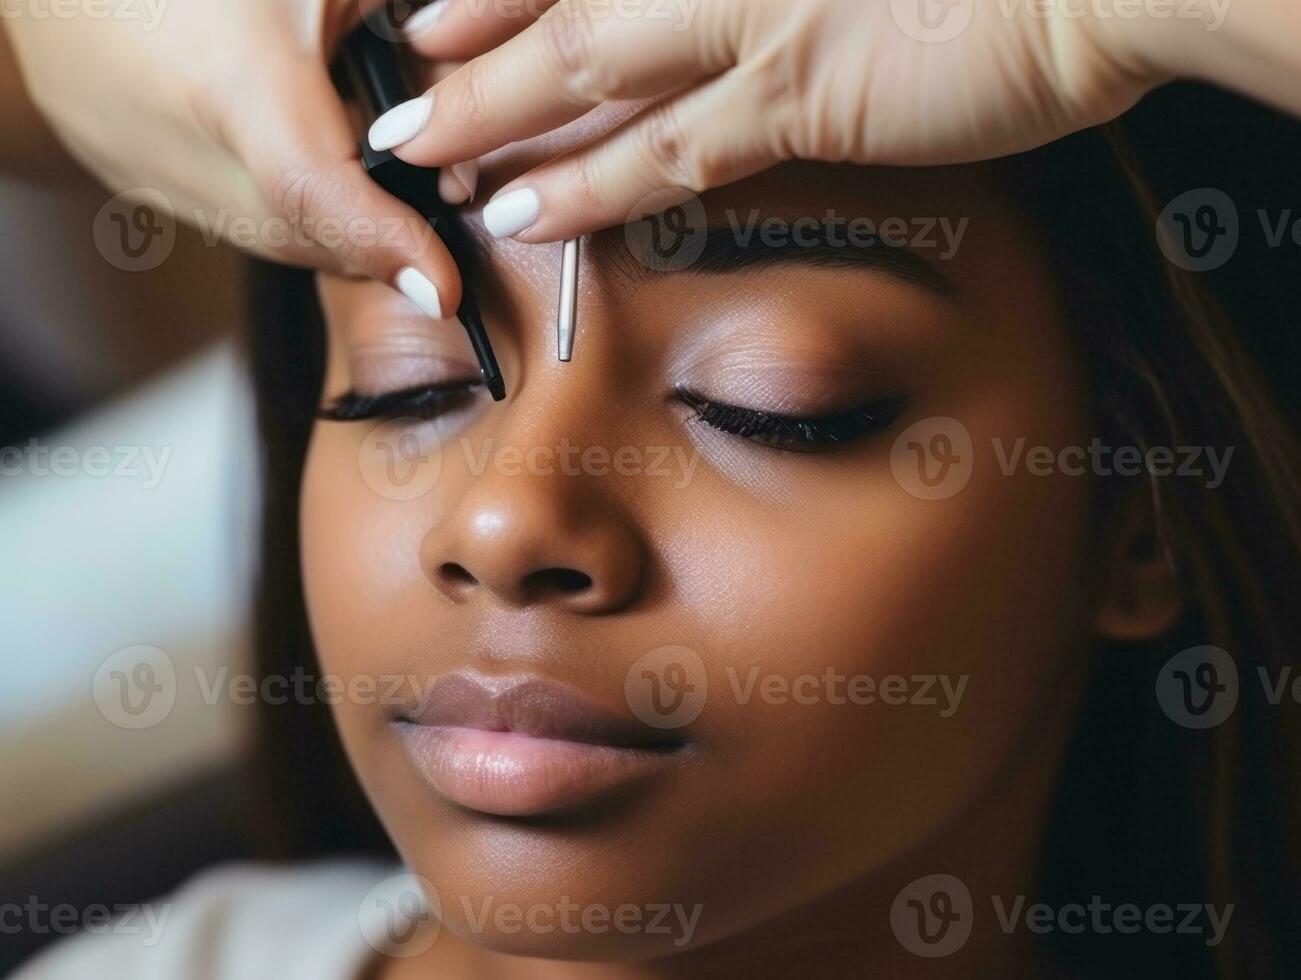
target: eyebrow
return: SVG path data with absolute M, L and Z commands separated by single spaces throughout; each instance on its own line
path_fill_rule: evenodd
M 623 276 L 636 281 L 644 281 L 660 275 L 727 275 L 782 265 L 878 272 L 945 298 L 952 298 L 958 291 L 954 283 L 937 265 L 904 247 L 861 232 L 856 235 L 857 243 L 851 242 L 846 234 L 837 236 L 820 224 L 817 230 L 801 230 L 798 241 L 793 234 L 785 234 L 780 241 L 765 241 L 760 226 L 754 229 L 746 241 L 734 227 L 711 226 L 704 230 L 703 243 L 698 239 L 682 246 L 683 258 L 698 250 L 700 256 L 678 268 L 672 258 L 665 259 L 659 269 L 655 260 L 637 252 L 644 247 L 641 241 L 634 247 L 629 240 L 622 242 L 615 263 Z

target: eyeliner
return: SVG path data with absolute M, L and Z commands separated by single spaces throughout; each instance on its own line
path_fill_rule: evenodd
M 442 200 L 438 192 L 438 169 L 416 167 L 395 157 L 391 151 L 378 151 L 371 147 L 368 136 L 363 136 L 361 143 L 362 161 L 370 177 L 388 192 L 430 219 L 461 270 L 463 284 L 462 299 L 456 314 L 466 330 L 481 370 L 484 382 L 495 401 L 505 399 L 505 383 L 486 332 L 477 298 L 471 284 L 474 261 L 474 246 L 453 208 Z M 359 100 L 374 119 L 409 99 L 411 95 L 400 66 L 396 47 L 364 23 L 343 41 L 341 58 Z

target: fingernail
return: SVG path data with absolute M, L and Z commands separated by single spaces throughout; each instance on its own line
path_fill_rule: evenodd
M 487 230 L 497 238 L 513 236 L 525 230 L 537 220 L 540 210 L 540 201 L 536 192 L 528 188 L 522 188 L 493 199 L 485 208 L 483 218 Z
M 368 137 L 371 147 L 378 151 L 387 150 L 410 141 L 422 130 L 429 118 L 433 108 L 433 93 L 399 104 L 375 120 L 369 131 Z
M 441 301 L 436 287 L 423 273 L 412 267 L 405 267 L 396 276 L 396 285 L 400 292 L 430 318 L 436 320 L 443 319 Z
M 451 170 L 464 186 L 468 196 L 466 201 L 473 201 L 476 192 L 479 175 L 479 165 L 476 159 L 452 165 Z
M 406 22 L 403 26 L 403 32 L 408 40 L 414 40 L 422 38 L 432 32 L 449 5 L 450 0 L 434 0 L 436 1 L 416 11 Z

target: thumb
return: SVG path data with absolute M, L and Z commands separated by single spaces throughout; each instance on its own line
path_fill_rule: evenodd
M 374 278 L 398 288 L 431 317 L 453 316 L 461 301 L 461 280 L 456 264 L 428 218 L 384 191 L 366 172 L 344 106 L 319 59 L 307 53 L 285 53 L 259 77 L 256 96 L 240 101 L 250 109 L 227 122 L 229 144 L 249 169 L 273 218 L 261 244 L 263 253 L 286 262 L 309 261 L 331 271 Z

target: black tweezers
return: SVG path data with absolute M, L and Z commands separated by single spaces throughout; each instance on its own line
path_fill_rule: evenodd
M 475 264 L 475 247 L 454 208 L 444 202 L 438 194 L 438 169 L 416 167 L 397 158 L 389 151 L 375 151 L 365 136 L 361 143 L 362 160 L 370 176 L 389 193 L 411 206 L 430 220 L 460 268 L 463 282 L 462 300 L 456 314 L 466 330 L 480 366 L 485 384 L 494 400 L 505 399 L 505 383 L 488 338 L 471 281 Z M 364 23 L 346 38 L 342 46 L 341 59 L 354 89 L 354 95 L 373 119 L 410 99 L 411 94 L 402 72 L 396 47 L 368 24 Z

